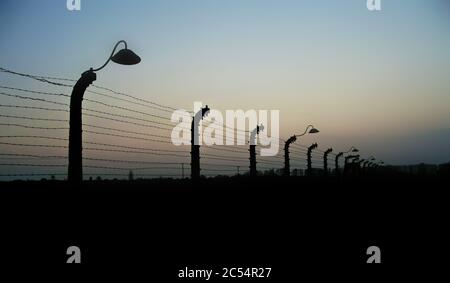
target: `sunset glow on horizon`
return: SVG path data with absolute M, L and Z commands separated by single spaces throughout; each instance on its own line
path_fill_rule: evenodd
M 297 143 L 307 146 L 317 141 L 321 150 L 332 147 L 336 153 L 354 145 L 361 149 L 362 158 L 372 154 L 391 165 L 426 163 L 438 164 L 450 161 L 450 33 L 450 5 L 443 0 L 424 1 L 420 0 L 384 1 L 382 11 L 369 12 L 363 0 L 339 1 L 250 0 L 138 1 L 82 1 L 81 11 L 67 11 L 65 1 L 5 1 L 0 3 L 0 67 L 28 74 L 76 79 L 87 69 L 101 66 L 110 54 L 114 43 L 122 39 L 127 41 L 128 47 L 141 56 L 143 62 L 134 66 L 122 66 L 112 63 L 98 73 L 94 84 L 177 109 L 193 110 L 194 102 L 199 101 L 223 112 L 227 110 L 272 109 L 280 111 L 280 138 L 286 139 L 313 124 L 320 129 L 320 134 L 303 136 Z M 0 85 L 46 92 L 70 94 L 71 88 L 51 85 L 6 73 L 0 73 Z M 85 141 L 189 152 L 189 148 L 155 143 L 148 140 L 129 140 L 114 136 L 101 136 L 84 132 Z M 25 114 L 48 118 L 69 119 L 68 112 L 49 113 L 33 110 Z M 68 154 L 65 148 L 51 149 L 26 148 L 28 154 Z M 114 127 L 116 122 L 85 115 L 83 123 Z M 125 115 L 130 113 L 85 101 L 83 107 Z M 2 136 L 29 134 L 29 130 L 0 126 Z M 123 158 L 117 153 L 96 153 L 84 150 L 85 157 L 102 158 Z M 2 115 L 24 114 L 20 110 L 0 108 Z M 141 131 L 142 127 L 130 124 L 119 126 L 128 131 Z M 153 161 L 179 160 L 168 156 L 150 156 Z M 0 96 L 0 104 L 13 104 L 13 97 Z M 0 152 L 14 151 L 13 147 L 2 144 Z M 98 99 L 97 94 L 86 92 L 85 99 Z M 118 103 L 113 98 L 101 97 L 106 104 Z M 170 117 L 171 112 L 156 110 L 155 114 Z M 68 103 L 68 98 L 52 97 L 53 101 Z M 38 123 L 52 128 L 56 123 L 47 121 Z M 149 110 L 138 105 L 126 104 L 144 112 Z M 151 133 L 168 135 L 163 130 L 151 129 Z M 242 146 L 243 157 L 247 158 L 247 148 Z M 148 160 L 149 156 L 137 155 L 137 159 Z M 54 137 L 67 138 L 64 131 Z M 20 94 L 6 89 L 0 92 Z M 61 145 L 67 145 L 67 141 L 56 141 Z M 17 168 L 9 168 L 1 170 L 11 172 Z M 135 113 L 141 119 L 152 119 Z M 107 92 L 90 87 L 91 91 Z M 279 157 L 284 156 L 280 145 Z M 85 148 L 99 146 L 84 144 Z M 32 103 L 36 106 L 43 106 L 40 102 Z M 216 153 L 205 148 L 206 153 Z M 8 118 L 10 123 L 18 121 Z

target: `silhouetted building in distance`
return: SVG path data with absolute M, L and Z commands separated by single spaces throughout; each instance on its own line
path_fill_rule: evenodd
M 438 175 L 444 177 L 444 176 L 446 177 L 450 177 L 450 163 L 443 163 L 445 164 L 440 164 L 439 167 L 438 171 Z
M 438 165 L 434 164 L 430 164 L 420 163 L 421 164 L 410 165 L 390 166 L 386 166 L 398 172 L 405 174 L 415 175 L 422 176 L 450 176 L 450 163 L 445 163 Z

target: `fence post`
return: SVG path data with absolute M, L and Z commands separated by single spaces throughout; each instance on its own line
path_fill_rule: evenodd
M 323 155 L 324 161 L 323 160 L 324 167 L 324 175 L 327 176 L 328 176 L 328 156 L 332 151 L 334 149 L 330 148 L 328 149 L 324 152 L 324 157 Z
M 263 125 L 259 126 L 255 126 L 257 127 L 251 132 L 250 137 L 249 147 L 250 157 L 250 175 L 251 177 L 255 177 L 257 175 L 256 164 L 256 137 L 259 133 L 261 131 L 264 129 Z
M 313 149 L 317 148 L 318 144 L 316 143 L 315 143 L 308 147 L 307 156 L 307 169 L 306 174 L 307 176 L 311 176 L 312 172 L 312 167 L 311 154 Z
M 339 176 L 340 175 L 339 162 L 339 158 L 343 156 L 344 153 L 342 152 L 340 152 L 336 155 L 335 160 L 335 172 L 336 176 Z
M 199 126 L 200 122 L 208 113 L 210 109 L 206 106 L 197 112 L 194 116 L 192 120 L 191 131 L 191 180 L 198 180 L 200 177 L 200 155 L 199 132 Z
M 83 179 L 82 156 L 82 106 L 83 96 L 87 88 L 92 82 L 96 80 L 96 74 L 91 70 L 84 72 L 74 86 L 72 92 L 70 102 L 70 110 L 69 133 L 69 147 L 68 170 L 68 180 L 70 183 L 77 184 L 81 183 Z
M 285 142 L 284 152 L 285 162 L 285 163 L 283 175 L 286 176 L 290 176 L 290 165 L 289 148 L 290 144 L 291 144 L 296 141 L 297 137 L 295 135 L 291 137 Z

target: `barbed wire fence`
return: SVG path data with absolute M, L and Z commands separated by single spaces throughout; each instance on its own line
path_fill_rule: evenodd
M 84 179 L 171 178 L 187 178 L 190 174 L 190 146 L 175 146 L 171 141 L 171 132 L 175 124 L 171 122 L 171 114 L 179 108 L 94 84 L 86 90 L 82 112 L 83 116 L 83 157 Z M 53 178 L 64 180 L 67 176 L 68 158 L 69 108 L 70 94 L 76 80 L 64 78 L 24 74 L 0 67 L 0 180 Z M 201 146 L 201 174 L 206 177 L 245 175 L 249 170 L 249 156 L 248 145 Z M 257 156 L 257 171 L 263 175 L 282 175 L 284 166 L 283 150 L 278 155 L 271 157 Z M 291 145 L 290 153 L 291 167 L 295 175 L 303 175 L 306 168 L 306 158 L 307 146 L 297 143 Z M 317 149 L 312 152 L 312 167 L 319 169 L 323 168 L 323 150 Z M 33 80 L 33 88 L 23 87 L 22 80 Z M 236 128 L 233 143 L 238 138 Z M 280 149 L 284 144 L 284 140 L 280 138 Z M 15 83 L 7 82 L 13 76 Z M 250 131 L 242 131 L 244 135 Z

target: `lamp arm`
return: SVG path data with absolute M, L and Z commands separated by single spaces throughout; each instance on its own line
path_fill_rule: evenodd
M 100 67 L 96 69 L 92 70 L 93 71 L 95 72 L 100 70 L 102 69 L 109 63 L 113 56 L 117 48 L 120 43 L 124 43 L 125 47 L 126 50 L 127 48 L 127 43 L 123 40 L 119 40 L 121 41 L 118 41 L 114 47 L 112 52 L 111 54 L 105 63 Z
M 294 135 L 298 137 L 303 136 L 307 133 L 308 129 L 315 127 L 312 125 L 308 125 L 306 128 L 304 133 L 300 135 Z

